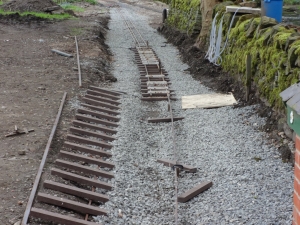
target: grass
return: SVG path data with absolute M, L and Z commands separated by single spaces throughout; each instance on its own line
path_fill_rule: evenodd
M 61 7 L 66 10 L 71 10 L 75 12 L 84 12 L 84 9 L 81 7 L 69 4 L 62 4 Z
M 40 18 L 45 19 L 55 19 L 59 20 L 68 19 L 72 17 L 71 15 L 67 14 L 54 15 L 46 13 L 32 12 L 22 12 L 24 13 L 9 11 L 5 11 L 1 9 L 0 10 L 0 15 L 9 15 L 18 13 L 21 16 L 29 16 L 29 15 Z
M 4 2 L 0 0 L 0 4 L 1 6 Z
M 284 5 L 299 5 L 300 4 L 300 0 L 284 0 Z
M 81 28 L 71 28 L 70 32 L 71 36 L 78 36 L 83 33 L 83 29 Z
M 58 3 L 56 4 L 71 3 L 82 2 L 86 2 L 92 4 L 92 5 L 96 5 L 97 1 L 95 0 L 54 0 L 54 2 Z

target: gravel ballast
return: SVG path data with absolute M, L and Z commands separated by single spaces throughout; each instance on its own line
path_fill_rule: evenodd
M 179 225 L 218 224 L 291 224 L 292 215 L 293 169 L 291 164 L 283 163 L 276 148 L 267 143 L 267 135 L 258 130 L 266 121 L 257 116 L 254 111 L 256 106 L 251 106 L 240 108 L 226 107 L 211 109 L 181 109 L 181 99 L 172 104 L 175 116 L 184 116 L 184 120 L 175 122 L 176 139 L 179 162 L 197 167 L 198 171 L 194 173 L 181 172 L 179 180 L 179 194 L 206 180 L 212 181 L 214 186 L 186 203 L 179 203 Z M 174 224 L 174 174 L 172 170 L 155 161 L 160 158 L 173 159 L 173 152 L 171 134 L 171 123 L 164 123 L 152 124 L 147 122 L 147 117 L 161 117 L 168 116 L 167 102 L 145 102 L 141 101 L 139 72 L 134 61 L 134 52 L 129 48 L 134 47 L 134 43 L 116 8 L 112 8 L 107 41 L 114 58 L 112 74 L 119 80 L 112 86 L 113 89 L 127 92 L 122 99 L 122 114 L 117 136 L 118 140 L 114 142 L 112 161 L 116 164 L 115 177 L 112 181 L 115 189 L 108 193 L 110 200 L 103 207 L 109 211 L 108 217 L 100 216 L 96 218 L 104 224 L 117 225 L 132 224 L 153 225 Z M 146 16 L 139 14 L 129 7 L 125 10 L 120 8 L 125 17 L 132 20 L 157 54 L 169 75 L 174 90 L 178 99 L 185 95 L 214 93 L 192 78 L 185 70 L 189 67 L 180 60 L 179 51 L 173 46 L 168 44 L 164 47 L 166 40 L 148 25 Z

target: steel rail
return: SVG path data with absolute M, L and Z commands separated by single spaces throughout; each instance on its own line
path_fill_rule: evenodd
M 59 122 L 62 111 L 67 94 L 67 92 L 65 92 L 61 101 L 61 103 L 51 132 L 45 149 L 40 166 L 37 174 L 35 180 L 34 185 L 33 185 L 29 199 L 27 203 L 26 209 L 23 217 L 21 225 L 27 225 L 28 220 L 36 192 L 38 187 L 39 183 L 43 170 L 47 157 L 52 141 L 53 138 L 55 134 L 57 126 Z
M 178 179 L 180 168 L 175 166 L 178 164 L 178 158 L 176 142 L 176 137 L 174 125 L 174 117 L 173 115 L 171 102 L 170 93 L 168 93 L 167 96 L 170 114 L 171 122 L 171 127 L 173 146 L 173 154 L 175 163 L 174 170 L 174 185 L 175 209 L 174 213 L 175 217 L 175 225 L 178 225 L 178 183 L 179 183 Z M 130 20 L 126 20 L 122 14 L 120 9 L 118 9 L 118 10 L 126 25 L 134 40 L 135 41 L 136 47 L 144 47 L 142 44 L 145 44 L 145 48 L 146 47 L 148 47 L 148 42 L 145 41 L 141 34 L 138 30 L 133 24 Z M 146 74 L 149 75 L 148 70 L 147 65 L 144 64 L 144 66 Z M 142 41 L 142 43 L 137 39 L 140 39 L 136 36 L 135 31 Z M 163 74 L 162 71 L 161 66 L 159 61 L 159 67 L 161 71 L 161 74 Z M 150 80 L 149 76 L 148 77 L 147 81 L 151 81 Z M 165 80 L 164 77 L 163 80 Z

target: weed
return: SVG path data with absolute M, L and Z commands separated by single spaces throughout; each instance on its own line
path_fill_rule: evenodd
M 71 28 L 70 34 L 72 35 L 70 36 L 77 36 L 83 33 L 83 29 L 81 28 Z
M 61 7 L 66 10 L 71 10 L 75 12 L 84 12 L 84 9 L 78 6 L 73 5 L 69 4 L 62 4 Z

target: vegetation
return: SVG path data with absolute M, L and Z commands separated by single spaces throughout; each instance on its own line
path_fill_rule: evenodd
M 66 10 L 71 10 L 75 12 L 82 12 L 85 10 L 83 8 L 78 6 L 72 5 L 68 3 L 64 4 L 62 4 L 61 7 Z
M 0 10 L 0 15 L 4 15 L 19 14 L 21 16 L 33 16 L 38 18 L 47 19 L 55 19 L 59 20 L 68 19 L 72 17 L 71 15 L 67 14 L 62 14 L 54 15 L 46 13 L 34 12 L 22 12 L 24 13 L 9 11 L 5 11 L 1 9 Z
M 69 3 L 84 2 L 90 3 L 90 4 L 94 5 L 98 2 L 95 0 L 54 0 L 54 2 L 56 2 L 58 4 Z
M 4 2 L 0 0 L 0 4 L 1 6 Z
M 284 5 L 296 5 L 300 4 L 300 0 L 284 0 Z

